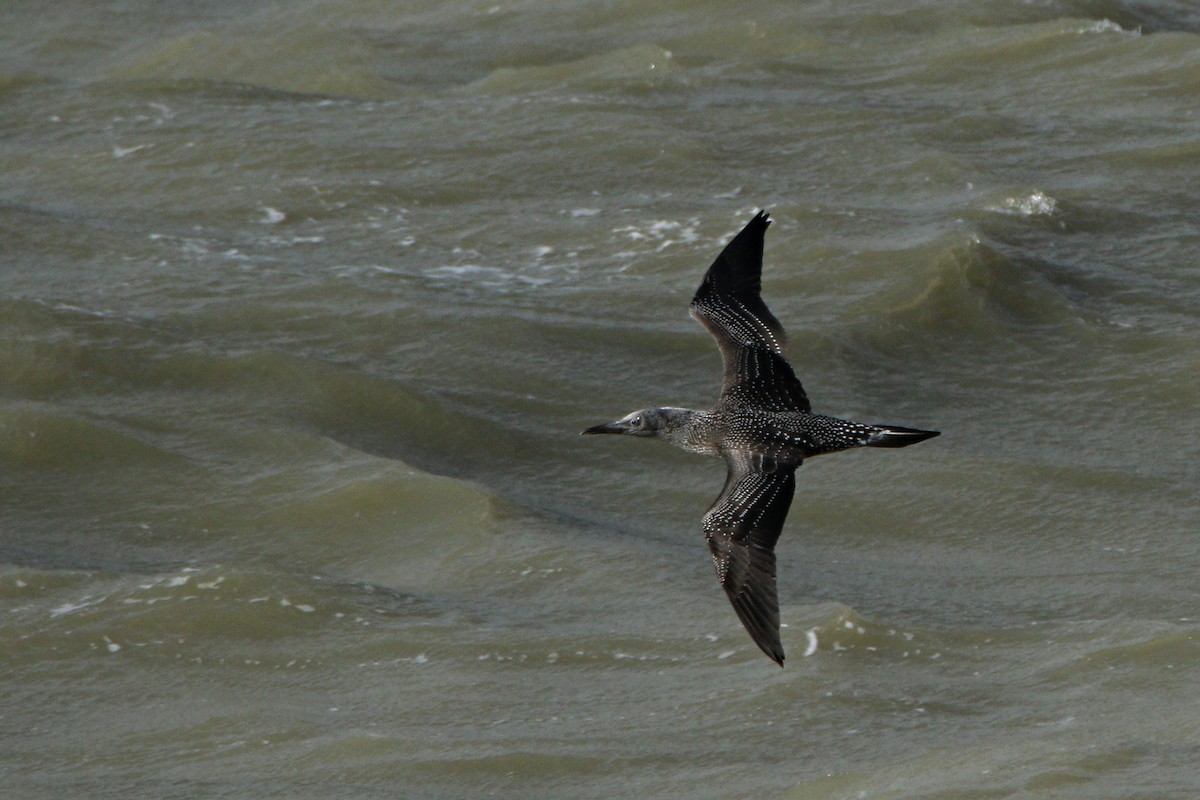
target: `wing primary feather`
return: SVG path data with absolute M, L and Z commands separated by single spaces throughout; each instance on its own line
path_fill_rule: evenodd
M 689 313 L 705 327 L 717 342 L 724 364 L 724 376 L 719 408 L 753 408 L 776 411 L 792 410 L 811 411 L 809 402 L 801 384 L 786 361 L 787 338 L 783 328 L 761 299 L 761 278 L 764 234 L 771 219 L 761 210 L 728 244 L 707 271 L 690 304 Z
M 718 578 L 738 617 L 754 642 L 773 660 L 782 667 L 784 656 L 780 633 L 774 547 L 786 518 L 794 492 L 794 465 L 781 465 L 768 458 L 748 452 L 730 451 L 725 454 L 728 470 L 725 486 L 704 519 L 704 529 Z

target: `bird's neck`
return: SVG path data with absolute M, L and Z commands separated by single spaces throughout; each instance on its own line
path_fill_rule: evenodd
M 684 450 L 703 454 L 714 455 L 718 454 L 716 443 L 712 436 L 711 412 L 680 408 L 663 408 L 665 424 L 657 431 L 657 436 Z

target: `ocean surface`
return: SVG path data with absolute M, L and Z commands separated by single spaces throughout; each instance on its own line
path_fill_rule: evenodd
M 0 7 L 0 780 L 5 798 L 385 798 L 1158 799 L 1200 797 L 1200 5 L 1185 0 L 968 0 L 964 2 L 552 2 L 327 0 L 181 3 L 6 0 Z M 943 431 L 917 448 L 850 452 L 806 463 L 778 551 L 786 669 L 778 669 L 749 641 L 715 580 L 698 522 L 724 481 L 723 464 L 636 439 L 579 437 L 579 431 L 646 405 L 710 406 L 721 378 L 718 351 L 685 309 L 708 263 L 759 207 L 770 211 L 763 296 L 790 333 L 792 361 L 819 413 Z

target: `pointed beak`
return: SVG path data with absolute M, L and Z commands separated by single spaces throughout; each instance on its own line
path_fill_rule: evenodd
M 620 434 L 626 432 L 626 427 L 616 422 L 613 422 L 591 427 L 581 432 L 581 435 L 610 434 Z

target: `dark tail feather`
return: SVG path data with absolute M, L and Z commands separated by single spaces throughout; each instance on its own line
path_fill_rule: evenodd
M 914 429 L 896 426 L 878 426 L 878 430 L 868 436 L 867 445 L 874 447 L 887 447 L 894 448 L 903 447 L 938 436 L 941 432 Z

